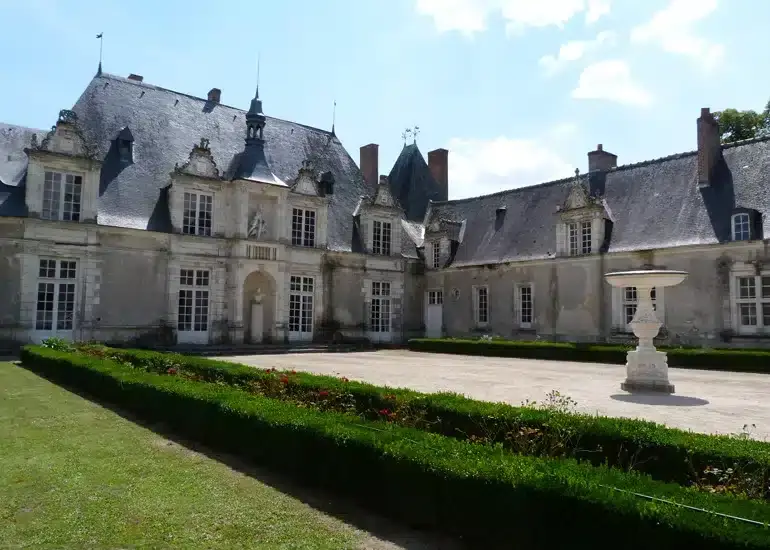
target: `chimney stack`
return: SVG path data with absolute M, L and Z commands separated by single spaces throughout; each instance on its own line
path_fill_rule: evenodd
M 588 172 L 599 171 L 603 171 L 605 172 L 617 167 L 617 156 L 609 152 L 603 150 L 603 145 L 598 143 L 596 150 L 588 153 Z
M 208 93 L 208 94 L 207 98 L 209 102 L 216 103 L 220 103 L 221 95 L 221 90 L 217 88 L 212 88 Z
M 383 186 L 383 185 L 387 186 L 389 183 L 388 176 L 384 175 L 380 175 L 379 178 L 379 185 Z
M 131 72 L 128 77 L 129 80 L 133 80 L 138 82 L 142 82 L 143 80 L 143 76 L 132 73 Z
M 721 146 L 718 123 L 708 107 L 701 109 L 701 114 L 697 121 L 698 167 L 698 184 L 702 186 L 706 186 L 710 185 L 715 167 L 721 156 Z
M 379 180 L 378 153 L 378 144 L 371 143 L 360 148 L 360 169 L 367 187 L 372 191 L 377 185 Z
M 428 153 L 428 164 L 431 174 L 438 184 L 440 189 L 440 193 L 436 200 L 443 201 L 448 200 L 448 149 L 439 148 Z

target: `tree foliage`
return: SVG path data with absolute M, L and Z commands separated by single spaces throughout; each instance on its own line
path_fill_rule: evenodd
M 719 126 L 721 143 L 728 143 L 770 135 L 770 100 L 763 111 L 759 113 L 753 110 L 745 110 L 741 111 L 731 108 L 714 113 Z

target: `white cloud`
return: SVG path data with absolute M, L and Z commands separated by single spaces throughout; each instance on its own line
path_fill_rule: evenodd
M 595 99 L 612 101 L 628 105 L 643 106 L 649 105 L 652 101 L 651 95 L 632 78 L 630 70 L 626 62 L 622 60 L 607 60 L 590 65 L 585 68 L 579 78 L 578 86 L 572 92 L 572 98 L 583 99 Z
M 451 199 L 457 199 L 481 195 L 567 177 L 574 172 L 574 168 L 542 140 L 536 139 L 517 139 L 502 136 L 489 140 L 452 138 L 447 146 L 450 151 L 449 174 Z
M 576 61 L 580 59 L 590 52 L 594 51 L 604 44 L 614 44 L 616 37 L 615 33 L 611 31 L 603 31 L 596 36 L 594 40 L 572 41 L 566 43 L 561 46 L 557 55 L 546 55 L 540 58 L 539 63 L 543 68 L 546 74 L 550 76 L 558 72 L 565 64 Z
M 650 21 L 634 28 L 631 34 L 631 41 L 641 44 L 656 44 L 665 51 L 686 56 L 695 60 L 705 69 L 712 69 L 720 63 L 724 56 L 724 46 L 706 39 L 696 34 L 693 28 L 696 22 L 703 19 L 711 14 L 717 9 L 718 0 L 671 0 L 668 6 L 662 10 L 654 14 Z
M 508 34 L 515 34 L 528 27 L 564 26 L 568 21 L 578 14 L 586 11 L 586 22 L 591 23 L 610 11 L 610 0 L 416 0 L 416 11 L 420 14 L 432 17 L 436 27 L 440 32 L 457 31 L 469 35 L 486 30 L 488 20 L 491 16 L 499 13 L 505 21 Z

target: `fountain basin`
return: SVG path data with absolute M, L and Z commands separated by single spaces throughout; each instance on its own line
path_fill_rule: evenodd
M 681 283 L 687 277 L 688 273 L 683 271 L 665 270 L 632 270 L 634 271 L 613 272 L 605 274 L 605 278 L 610 285 L 614 287 L 641 287 L 645 288 L 674 286 Z

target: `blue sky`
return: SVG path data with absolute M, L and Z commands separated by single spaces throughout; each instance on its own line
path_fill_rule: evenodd
M 770 49 L 765 45 L 770 8 L 768 0 L 473 0 L 267 0 L 200 2 L 173 0 L 92 1 L 0 0 L 0 16 L 8 23 L 0 37 L 0 50 L 6 53 L 0 72 L 0 121 L 39 128 L 50 127 L 60 109 L 72 106 L 95 72 L 100 48 L 94 35 L 104 31 L 104 71 L 119 75 L 142 74 L 146 82 L 203 97 L 211 87 L 221 87 L 223 103 L 247 108 L 254 91 L 257 53 L 261 56 L 261 93 L 266 114 L 324 128 L 331 128 L 333 101 L 337 101 L 336 133 L 357 161 L 359 145 L 380 143 L 380 172 L 387 173 L 401 148 L 404 128 L 419 125 L 418 144 L 423 152 L 443 146 L 450 150 L 450 198 L 459 198 L 570 176 L 575 167 L 586 170 L 586 153 L 600 143 L 626 164 L 696 148 L 695 122 L 701 107 L 761 109 L 770 96 Z

